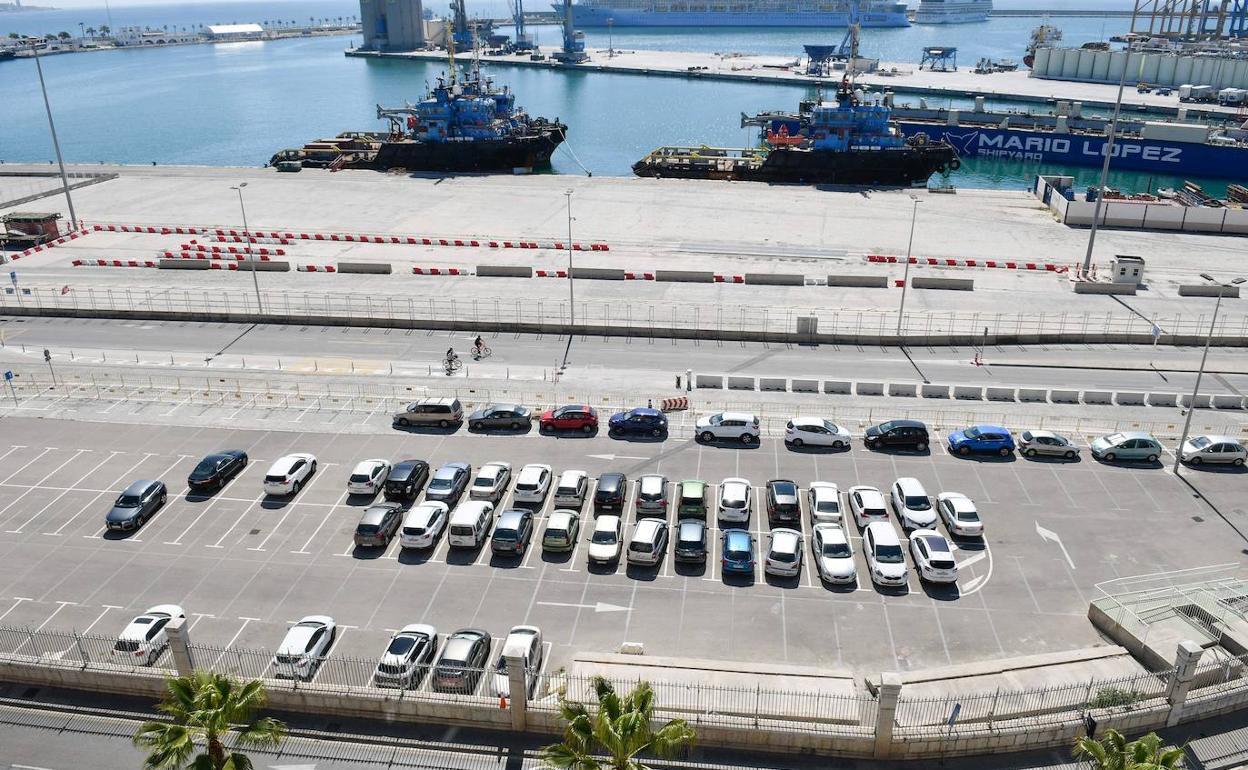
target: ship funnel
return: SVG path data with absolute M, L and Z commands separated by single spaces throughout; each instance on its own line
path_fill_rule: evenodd
M 981 113 L 985 112 L 985 96 L 975 96 L 975 104 L 974 111 L 977 113 Z

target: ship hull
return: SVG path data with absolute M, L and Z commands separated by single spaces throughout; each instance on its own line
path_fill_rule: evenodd
M 712 12 L 702 11 L 680 12 L 658 12 L 642 10 L 584 6 L 573 4 L 573 24 L 578 27 L 607 27 L 609 19 L 614 27 L 849 27 L 851 20 L 849 11 L 831 12 Z M 907 27 L 911 24 L 904 13 L 880 11 L 860 11 L 855 18 L 862 27 L 887 28 Z M 562 4 L 555 4 L 555 11 L 562 13 Z
M 376 139 L 379 143 L 371 147 L 368 142 L 346 141 L 339 144 L 340 149 L 324 149 L 332 142 L 318 142 L 315 149 L 287 150 L 277 153 L 270 161 L 270 166 L 285 160 L 299 160 L 305 167 L 322 168 L 367 169 L 383 171 L 402 170 L 418 173 L 510 173 L 545 170 L 550 167 L 551 156 L 565 138 L 567 129 L 560 124 L 527 136 L 488 140 L 435 142 L 409 141 L 390 141 L 380 135 L 354 135 Z
M 777 148 L 770 151 L 762 163 L 752 163 L 736 158 L 708 158 L 706 163 L 665 163 L 662 156 L 649 156 L 633 165 L 635 175 L 646 177 L 689 178 L 800 184 L 826 184 L 856 186 L 911 186 L 925 183 L 934 174 L 956 165 L 956 156 L 949 146 L 931 145 L 896 149 L 837 152 L 787 148 Z
M 1098 135 L 1059 133 L 1042 130 L 963 126 L 902 120 L 897 121 L 898 128 L 906 136 L 926 135 L 930 140 L 949 142 L 961 158 L 985 157 L 1030 162 L 1100 167 L 1103 163 L 1108 138 Z M 1118 138 L 1113 145 L 1111 167 L 1116 170 L 1127 170 L 1176 176 L 1244 179 L 1248 165 L 1248 148 L 1187 142 Z

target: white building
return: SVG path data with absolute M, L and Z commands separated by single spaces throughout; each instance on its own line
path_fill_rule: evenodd
M 205 28 L 205 32 L 211 40 L 218 41 L 259 40 L 264 37 L 264 30 L 259 24 L 250 23 L 246 24 L 210 25 Z

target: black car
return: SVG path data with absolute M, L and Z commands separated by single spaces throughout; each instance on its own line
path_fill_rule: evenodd
M 488 429 L 503 429 L 518 430 L 529 425 L 531 418 L 531 410 L 527 407 L 511 404 L 497 404 L 482 408 L 471 413 L 468 418 L 468 426 L 470 431 L 478 431 Z
M 767 511 L 770 519 L 775 522 L 787 523 L 798 522 L 801 516 L 798 488 L 794 482 L 789 480 L 769 480 L 766 486 L 766 501 Z
M 471 479 L 472 468 L 470 464 L 462 462 L 445 463 L 433 474 L 426 491 L 426 500 L 445 503 L 448 507 L 453 509 L 464 493 Z
M 224 450 L 205 456 L 188 476 L 188 486 L 194 490 L 220 489 L 231 479 L 247 466 L 248 456 L 243 450 Z
M 609 436 L 616 437 L 631 434 L 637 434 L 657 437 L 666 433 L 668 429 L 668 421 L 666 416 L 659 410 L 647 407 L 642 407 L 612 415 L 609 419 Z
M 108 530 L 119 531 L 135 530 L 141 526 L 165 503 L 167 495 L 166 485 L 160 481 L 142 480 L 134 482 L 125 489 L 117 499 L 106 517 L 106 526 Z
M 903 419 L 893 420 L 869 427 L 864 431 L 864 443 L 870 449 L 907 448 L 922 452 L 929 447 L 929 436 L 927 426 L 921 421 Z
M 384 485 L 383 492 L 385 500 L 409 502 L 415 499 L 426 482 L 429 476 L 429 466 L 427 462 L 417 459 L 408 459 L 395 464 L 388 475 Z
M 472 694 L 475 691 L 481 676 L 488 664 L 488 658 L 492 642 L 490 634 L 484 630 L 474 629 L 461 629 L 449 635 L 444 645 L 435 667 L 432 679 L 432 688 L 436 691 L 444 692 L 448 691 Z
M 618 510 L 622 511 L 625 503 L 628 485 L 628 479 L 624 473 L 611 472 L 602 474 L 599 478 L 594 497 L 595 507 L 600 510 Z
M 674 552 L 675 560 L 681 562 L 694 562 L 701 563 L 705 561 L 707 553 L 707 530 L 704 522 L 696 519 L 687 519 L 679 522 L 676 529 Z

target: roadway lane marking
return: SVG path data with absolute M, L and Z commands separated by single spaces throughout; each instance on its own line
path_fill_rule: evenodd
M 1072 571 L 1076 569 L 1075 565 L 1068 551 L 1057 533 L 1045 528 L 1037 521 L 1035 524 L 1035 532 L 1044 540 L 1053 542 L 1057 544 L 1070 568 Z
M 309 538 L 298 551 L 289 551 L 293 553 L 305 555 L 311 553 L 306 549 L 316 537 L 340 504 L 345 500 L 349 493 L 344 492 L 337 502 L 330 507 L 325 516 Z

